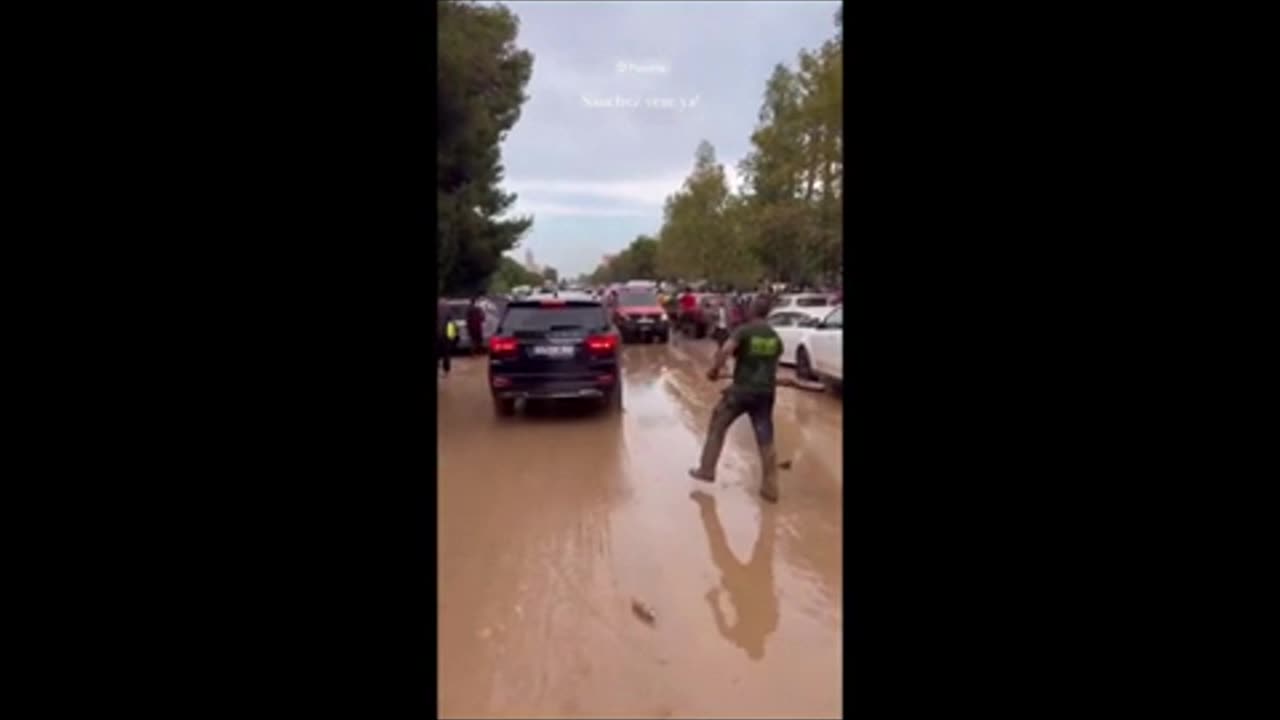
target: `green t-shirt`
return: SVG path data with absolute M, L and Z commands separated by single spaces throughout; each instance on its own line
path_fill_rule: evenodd
M 741 325 L 735 332 L 733 336 L 737 343 L 732 390 L 740 392 L 754 394 L 769 394 L 775 392 L 777 366 L 783 350 L 783 341 L 770 325 L 761 319 Z

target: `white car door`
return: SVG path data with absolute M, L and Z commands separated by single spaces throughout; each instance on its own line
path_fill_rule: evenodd
M 810 343 L 814 346 L 813 363 L 819 373 L 838 379 L 842 379 L 843 364 L 842 360 L 843 308 L 839 307 L 832 312 L 823 322 L 820 327 L 813 330 L 810 336 Z
M 777 332 L 783 343 L 783 352 L 779 362 L 783 364 L 794 364 L 796 340 L 798 339 L 795 313 L 784 311 L 776 312 L 769 316 L 768 321 L 771 327 Z

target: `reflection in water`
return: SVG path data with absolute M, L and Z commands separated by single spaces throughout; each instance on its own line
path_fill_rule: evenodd
M 628 385 L 641 386 L 655 385 L 663 369 L 662 360 L 666 354 L 666 348 L 662 346 L 629 346 L 624 350 L 623 363 L 623 370 Z
M 762 508 L 761 526 L 749 561 L 745 564 L 739 562 L 730 548 L 716 508 L 716 498 L 701 491 L 695 491 L 690 495 L 698 504 L 714 562 L 721 573 L 721 587 L 711 589 L 706 596 L 712 610 L 718 630 L 728 640 L 744 650 L 752 660 L 763 659 L 766 638 L 779 627 L 779 610 L 773 571 L 773 550 L 775 542 L 775 514 L 771 508 Z M 727 592 L 736 612 L 736 622 L 731 626 L 726 622 L 719 600 L 721 589 Z

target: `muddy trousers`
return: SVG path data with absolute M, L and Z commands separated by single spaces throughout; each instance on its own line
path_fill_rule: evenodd
M 725 391 L 712 416 L 701 458 L 699 472 L 710 477 L 714 474 L 728 430 L 733 423 L 743 414 L 749 415 L 759 448 L 763 474 L 761 493 L 770 499 L 776 500 L 778 494 L 776 453 L 774 447 L 772 411 L 774 404 L 774 394 L 746 394 L 729 389 Z

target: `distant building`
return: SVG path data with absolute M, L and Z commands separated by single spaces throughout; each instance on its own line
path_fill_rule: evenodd
M 524 267 L 531 272 L 539 273 L 540 269 L 536 263 L 534 257 L 534 255 L 531 249 L 526 249 Z

